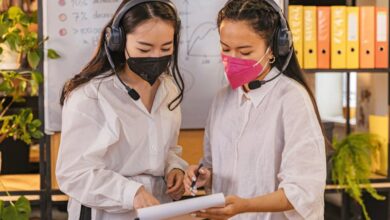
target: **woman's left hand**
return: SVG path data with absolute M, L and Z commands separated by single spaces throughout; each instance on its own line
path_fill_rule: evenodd
M 248 203 L 249 203 L 247 199 L 244 199 L 237 196 L 228 196 L 224 199 L 226 200 L 225 205 L 225 207 L 221 208 L 211 208 L 204 211 L 196 212 L 196 217 L 212 219 L 213 220 L 223 220 L 228 219 L 238 214 L 246 212 L 246 208 L 248 207 Z
M 174 200 L 179 200 L 183 195 L 185 191 L 184 185 L 183 183 L 184 175 L 184 171 L 183 171 L 179 169 L 173 169 L 168 173 L 166 178 L 167 184 L 167 189 L 166 193 Z

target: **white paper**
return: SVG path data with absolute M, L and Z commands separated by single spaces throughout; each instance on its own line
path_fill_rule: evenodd
M 351 41 L 357 41 L 358 39 L 358 18 L 356 14 L 349 14 L 348 19 L 348 40 Z
M 383 12 L 379 12 L 377 15 L 377 41 L 380 42 L 386 42 L 387 40 L 387 14 Z
M 187 214 L 206 209 L 214 207 L 223 207 L 225 204 L 225 199 L 224 194 L 221 193 L 189 199 L 160 205 L 139 209 L 137 211 L 137 215 L 140 220 L 157 220 L 170 218 Z

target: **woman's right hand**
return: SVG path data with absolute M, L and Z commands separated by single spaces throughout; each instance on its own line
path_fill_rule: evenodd
M 209 184 L 211 177 L 211 173 L 209 169 L 202 167 L 199 171 L 199 175 L 197 179 L 195 174 L 196 174 L 198 167 L 197 165 L 192 165 L 187 168 L 183 182 L 187 194 L 195 194 L 197 189 L 192 189 L 191 187 L 193 179 L 195 182 L 196 180 L 196 188 L 197 188 L 209 185 Z
M 134 209 L 138 209 L 152 206 L 161 204 L 160 203 L 152 194 L 150 194 L 142 185 L 138 190 L 134 199 Z

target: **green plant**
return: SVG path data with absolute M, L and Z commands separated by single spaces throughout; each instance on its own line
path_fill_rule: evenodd
M 10 48 L 12 50 L 26 55 L 29 66 L 33 69 L 36 69 L 41 59 L 42 55 L 42 45 L 44 41 L 48 40 L 47 36 L 43 41 L 39 41 L 37 32 L 31 30 L 37 23 L 37 14 L 36 12 L 29 15 L 22 11 L 22 9 L 17 6 L 12 6 L 6 11 L 0 14 L 0 43 L 6 43 Z M 55 50 L 49 48 L 48 53 L 48 57 L 55 59 L 60 57 Z M 3 48 L 0 47 L 0 54 L 3 52 Z
M 38 72 L 35 71 L 29 72 L 1 71 L 0 96 L 0 143 L 9 137 L 22 140 L 28 144 L 31 144 L 33 138 L 38 139 L 43 137 L 43 133 L 40 130 L 41 122 L 39 119 L 35 119 L 30 108 L 23 108 L 17 112 L 11 112 L 10 108 L 12 104 L 25 101 L 23 97 L 27 93 L 33 95 L 37 94 L 39 85 L 42 81 L 42 75 Z M 30 202 L 22 195 L 14 204 L 12 201 L 6 207 L 4 201 L 0 200 L 0 220 L 28 220 L 31 212 Z M 0 182 L 4 189 L 5 189 L 4 185 Z M 6 191 L 8 196 L 11 195 Z
M 385 198 L 377 193 L 375 189 L 371 186 L 370 181 L 372 162 L 373 155 L 378 151 L 381 145 L 381 142 L 379 137 L 375 135 L 367 133 L 359 133 L 357 134 L 352 134 L 340 141 L 334 141 L 335 154 L 332 159 L 332 178 L 333 182 L 341 186 L 344 186 L 346 191 L 362 208 L 365 219 L 370 219 L 362 198 L 362 187 L 374 198 L 378 200 L 384 200 Z
M 12 104 L 25 101 L 23 97 L 30 95 L 37 95 L 39 86 L 42 81 L 42 74 L 36 69 L 41 60 L 42 54 L 42 45 L 44 41 L 48 40 L 47 36 L 43 41 L 38 41 L 38 36 L 36 31 L 31 30 L 32 25 L 37 25 L 37 20 L 36 13 L 30 14 L 25 13 L 22 9 L 17 6 L 12 6 L 7 11 L 0 13 L 0 43 L 5 43 L 9 46 L 11 50 L 26 54 L 28 63 L 31 69 L 23 72 L 0 70 L 0 144 L 6 137 L 12 137 L 15 139 L 20 139 L 29 144 L 31 144 L 32 138 L 39 139 L 44 135 L 40 130 L 41 123 L 39 119 L 34 119 L 31 109 L 24 108 L 17 113 L 14 112 L 10 113 L 9 110 Z M 60 57 L 54 49 L 48 49 L 48 57 L 52 59 L 56 59 Z M 0 53 L 3 51 L 0 46 Z
M 4 201 L 0 201 L 0 219 L 3 220 L 28 220 L 31 212 L 31 208 L 30 203 L 27 199 L 26 197 L 22 196 L 14 203 L 12 202 L 11 201 L 9 206 L 5 206 Z
M 4 201 L 0 200 L 0 220 L 28 220 L 31 212 L 31 208 L 30 203 L 26 197 L 22 196 L 18 198 L 18 199 L 15 203 L 10 200 L 9 204 L 7 207 Z M 0 181 L 1 186 L 5 189 L 5 188 L 4 184 Z M 11 198 L 11 195 L 6 191 L 8 197 Z
M 42 81 L 41 73 L 33 72 L 31 77 L 23 76 L 23 74 L 11 71 L 2 71 L 1 74 L 3 81 L 0 85 L 0 93 L 3 93 L 3 98 L 0 99 L 0 144 L 6 137 L 12 137 L 15 139 L 20 139 L 30 145 L 32 138 L 38 139 L 44 136 L 40 129 L 41 123 L 39 119 L 34 119 L 31 109 L 25 108 L 21 109 L 18 113 L 7 114 L 12 104 L 25 101 L 23 96 L 28 90 L 31 95 L 36 95 L 39 85 Z
M 14 71 L 0 70 L 0 143 L 9 137 L 21 140 L 29 144 L 35 139 L 39 139 L 43 137 L 43 133 L 40 131 L 41 123 L 40 119 L 35 119 L 31 109 L 27 108 L 23 108 L 16 112 L 12 111 L 11 106 L 16 103 L 25 102 L 24 96 L 37 95 L 38 91 L 39 85 L 43 81 L 42 74 L 36 69 L 41 61 L 43 51 L 42 46 L 47 37 L 40 41 L 37 32 L 33 30 L 37 23 L 37 13 L 27 14 L 16 6 L 12 6 L 7 11 L 0 13 L 0 44 L 7 45 L 11 50 L 19 53 L 26 57 L 30 70 L 24 71 Z M 30 202 L 22 195 L 15 203 L 11 202 L 7 207 L 4 202 L 0 200 L 0 220 L 28 220 L 31 212 Z M 55 50 L 49 49 L 47 54 L 49 58 L 56 59 L 60 57 Z M 4 49 L 0 47 L 0 56 Z

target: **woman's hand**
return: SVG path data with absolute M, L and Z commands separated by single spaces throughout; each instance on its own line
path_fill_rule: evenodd
M 153 195 L 146 191 L 146 190 L 142 185 L 138 190 L 134 199 L 134 209 L 138 209 L 156 205 L 159 205 L 160 203 Z
M 199 171 L 199 175 L 197 179 L 196 176 L 196 172 L 198 168 L 198 166 L 196 165 L 192 165 L 187 168 L 186 173 L 184 180 L 184 185 L 186 193 L 191 194 L 196 193 L 196 189 L 191 189 L 192 181 L 196 181 L 196 188 L 197 188 L 209 185 L 210 183 L 211 176 L 211 172 L 210 170 L 206 168 L 201 168 Z
M 204 211 L 196 212 L 196 217 L 205 218 L 216 220 L 223 220 L 228 219 L 238 214 L 242 213 L 247 212 L 247 208 L 249 205 L 249 201 L 246 199 L 241 198 L 236 196 L 227 196 L 226 198 L 225 207 L 221 208 L 211 208 Z
M 183 183 L 184 175 L 184 171 L 183 171 L 179 169 L 172 169 L 167 175 L 167 189 L 166 193 L 174 200 L 179 200 L 183 195 L 185 191 Z

